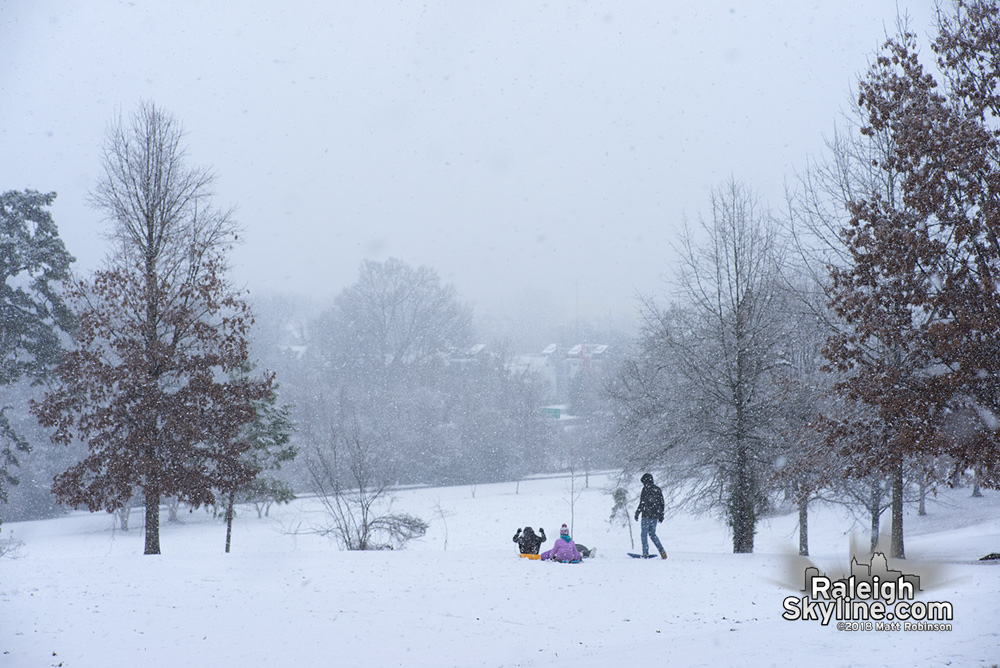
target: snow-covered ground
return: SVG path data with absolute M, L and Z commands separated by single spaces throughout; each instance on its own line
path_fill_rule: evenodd
M 482 486 L 408 490 L 398 493 L 395 510 L 413 513 L 432 523 L 426 537 L 397 552 L 343 552 L 325 538 L 304 532 L 322 522 L 316 500 L 302 499 L 261 520 L 248 508 L 235 521 L 232 554 L 224 554 L 224 525 L 200 511 L 184 515 L 180 524 L 162 524 L 162 556 L 144 557 L 141 517 L 135 512 L 131 532 L 114 531 L 110 515 L 78 513 L 55 520 L 4 524 L 0 538 L 23 542 L 14 556 L 0 557 L 0 666 L 7 668 L 88 668 L 128 667 L 501 666 L 992 666 L 1000 664 L 1000 565 L 976 562 L 977 557 L 1000 550 L 1000 493 L 987 491 L 983 499 L 969 499 L 969 490 L 948 490 L 929 501 L 927 517 L 909 509 L 905 520 L 907 561 L 891 565 L 924 578 L 918 600 L 953 603 L 953 631 L 841 631 L 814 621 L 782 620 L 784 597 L 799 596 L 805 564 L 798 562 L 795 516 L 774 517 L 760 526 L 754 555 L 733 555 L 726 527 L 715 518 L 675 514 L 658 529 L 670 559 L 633 560 L 628 528 L 608 523 L 613 503 L 603 476 L 591 476 L 589 485 L 570 508 L 570 479 L 552 478 Z M 561 524 L 572 520 L 575 539 L 598 550 L 597 558 L 576 566 L 518 559 L 512 537 L 517 526 L 545 527 L 551 546 Z M 830 576 L 847 568 L 853 520 L 840 508 L 816 508 L 810 518 L 812 561 Z M 868 538 L 857 528 L 860 544 Z

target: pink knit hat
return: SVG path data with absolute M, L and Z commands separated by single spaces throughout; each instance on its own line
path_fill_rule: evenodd
M 560 535 L 569 535 L 569 530 L 566 524 L 563 524 L 560 531 Z

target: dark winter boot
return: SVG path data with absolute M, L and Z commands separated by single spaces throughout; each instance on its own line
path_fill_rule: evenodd
M 664 550 L 660 550 L 660 552 L 659 553 L 662 559 L 667 559 L 667 554 Z

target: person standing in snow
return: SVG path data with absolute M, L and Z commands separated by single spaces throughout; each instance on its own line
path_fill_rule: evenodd
M 564 562 L 572 562 L 581 560 L 582 556 L 576 545 L 570 536 L 567 525 L 563 524 L 560 531 L 560 537 L 555 542 L 553 548 L 541 554 L 541 560 L 552 560 Z
M 531 527 L 529 526 L 522 529 L 518 528 L 513 538 L 513 542 L 518 543 L 521 557 L 538 559 L 538 557 L 541 544 L 547 540 L 544 529 L 540 527 L 539 529 L 540 535 L 536 535 Z
M 654 484 L 653 476 L 649 473 L 645 473 L 640 479 L 643 485 L 639 503 L 634 516 L 637 522 L 642 515 L 641 526 L 642 557 L 649 557 L 648 539 L 651 539 L 658 550 L 661 558 L 666 559 L 667 555 L 661 543 L 656 534 L 656 525 L 663 521 L 665 505 L 662 490 Z

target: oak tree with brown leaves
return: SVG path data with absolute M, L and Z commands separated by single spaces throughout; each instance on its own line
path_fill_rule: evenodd
M 89 455 L 55 478 L 53 492 L 62 503 L 112 512 L 127 502 L 138 488 L 145 499 L 145 554 L 159 554 L 159 505 L 163 496 L 176 496 L 195 506 L 214 503 L 216 491 L 247 483 L 257 472 L 242 455 L 250 448 L 244 427 L 256 418 L 255 403 L 271 395 L 272 378 L 266 375 L 252 378 L 234 372 L 246 366 L 248 355 L 247 336 L 252 317 L 247 303 L 225 281 L 225 258 L 237 231 L 230 213 L 210 207 L 212 173 L 185 165 L 179 121 L 152 104 L 144 102 L 130 119 L 112 124 L 104 147 L 103 174 L 92 195 L 93 204 L 109 217 L 116 250 L 103 269 L 73 283 L 67 296 L 80 321 L 73 346 L 56 368 L 57 383 L 33 409 L 42 424 L 53 429 L 53 440 L 65 444 L 78 437 L 89 445 Z
M 870 466 L 893 472 L 894 486 L 902 486 L 902 466 L 908 457 L 949 453 L 963 466 L 976 467 L 993 485 L 1000 479 L 1000 344 L 1000 125 L 1000 7 L 985 0 L 954 0 L 950 11 L 939 14 L 939 35 L 932 45 L 938 71 L 929 71 L 919 53 L 917 38 L 905 29 L 886 43 L 859 86 L 859 104 L 868 116 L 865 132 L 891 135 L 893 149 L 879 167 L 899 174 L 900 197 L 891 199 L 875 192 L 863 193 L 851 203 L 852 220 L 843 232 L 853 260 L 851 267 L 834 271 L 834 306 L 854 329 L 831 339 L 826 353 L 836 368 L 851 375 L 840 387 L 842 392 L 877 409 L 877 424 L 854 426 L 843 440 Z M 894 502 L 892 556 L 903 557 L 902 508 Z

